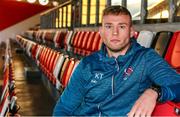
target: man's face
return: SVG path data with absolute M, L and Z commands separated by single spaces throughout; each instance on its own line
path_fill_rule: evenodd
M 100 31 L 103 41 L 107 48 L 110 52 L 119 52 L 128 49 L 130 44 L 130 36 L 134 35 L 133 34 L 133 30 L 131 26 L 131 24 L 130 17 L 127 15 L 110 15 L 112 14 L 104 16 L 103 15 L 102 23 L 102 27 L 100 27 Z

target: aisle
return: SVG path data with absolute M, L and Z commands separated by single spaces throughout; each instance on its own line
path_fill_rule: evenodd
M 14 44 L 11 42 L 12 53 L 13 57 L 14 71 L 14 75 L 16 83 L 16 87 L 15 91 L 17 92 L 17 96 L 18 98 L 17 102 L 20 106 L 21 107 L 18 113 L 23 116 L 30 116 L 28 115 L 35 116 L 39 116 L 39 115 L 43 116 L 48 115 L 50 116 L 52 113 L 53 108 L 55 104 L 55 102 L 52 97 L 48 94 L 48 92 L 44 86 L 42 82 L 40 77 L 38 78 L 26 78 L 25 76 L 25 72 L 24 67 L 32 67 L 28 65 L 31 65 L 30 60 L 27 59 L 22 53 L 18 53 L 15 51 L 17 47 L 17 44 Z

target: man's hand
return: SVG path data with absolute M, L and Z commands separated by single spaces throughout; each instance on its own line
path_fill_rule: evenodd
M 133 106 L 131 110 L 128 114 L 128 117 L 140 117 L 151 116 L 152 113 L 155 107 L 157 98 L 158 98 L 158 96 L 157 92 L 151 89 L 148 89 L 144 91 L 144 92 L 138 99 Z

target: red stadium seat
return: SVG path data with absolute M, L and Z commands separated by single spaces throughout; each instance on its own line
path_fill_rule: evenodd
M 177 70 L 178 73 L 180 73 L 180 45 L 179 47 L 180 43 L 180 31 L 178 31 L 174 33 L 168 48 L 167 51 L 166 56 L 165 54 L 165 59 L 173 68 Z
M 75 63 L 75 62 L 74 58 L 71 58 L 67 63 L 67 65 L 66 65 L 64 70 L 63 73 L 61 80 L 62 88 L 65 88 L 67 85 L 71 76 L 71 74 L 73 70 Z
M 41 51 L 40 56 L 38 62 L 38 66 L 42 66 L 40 65 L 42 64 L 45 57 L 47 53 L 47 47 L 43 47 L 42 49 L 42 53 Z
M 71 42 L 71 46 L 72 46 L 71 50 L 73 53 L 74 49 L 75 45 L 76 46 L 81 33 L 83 33 L 79 31 L 77 32 L 76 32 Z
M 58 52 L 54 52 L 54 54 L 50 62 L 49 71 L 48 75 L 49 74 L 48 76 L 50 80 L 53 84 L 55 87 L 56 83 L 56 79 L 53 74 L 53 72 L 56 66 L 58 59 L 60 55 L 60 53 Z
M 180 31 L 178 31 L 174 33 L 172 38 L 171 40 L 165 56 L 165 60 L 175 69 L 176 69 L 179 74 L 180 72 L 179 70 L 180 66 L 180 52 L 179 54 L 180 50 Z M 180 103 L 176 103 L 169 101 L 168 102 L 161 104 L 157 104 L 155 108 L 153 114 L 152 112 L 152 116 L 180 116 Z
M 91 32 L 87 41 L 87 43 L 86 48 L 85 46 L 86 52 L 85 51 L 84 55 L 89 55 L 92 51 L 92 47 L 95 36 L 97 32 Z
M 92 52 L 98 51 L 100 49 L 102 42 L 101 36 L 100 36 L 99 32 L 97 32 L 94 38 L 94 40 L 92 46 Z
M 77 52 L 75 52 L 79 55 L 83 55 L 81 53 L 83 50 L 82 45 L 86 40 L 88 38 L 89 32 L 84 32 L 83 36 L 81 33 L 81 35 L 77 45 Z
M 175 104 L 175 103 L 169 101 L 165 103 L 161 103 L 157 104 L 152 114 L 152 116 L 172 116 L 170 117 L 175 116 L 180 116 L 180 103 Z
M 50 49 L 49 51 L 50 51 L 48 55 L 47 54 L 47 58 L 44 64 L 44 72 L 48 77 L 50 63 L 51 59 L 55 59 L 53 58 L 54 50 Z
M 79 38 L 77 38 L 74 44 L 74 54 L 78 54 L 78 49 L 79 49 L 81 44 L 82 44 L 83 39 L 86 32 L 82 31 L 84 32 L 82 32 L 79 34 Z
M 85 56 L 86 50 L 86 49 L 90 35 L 92 32 L 86 32 L 86 33 L 83 40 L 81 47 L 81 49 L 79 53 L 83 56 Z
M 33 59 L 35 59 L 38 46 L 38 44 L 36 44 L 32 46 L 31 51 L 31 55 Z
M 40 67 L 44 73 L 44 68 L 49 56 L 50 52 L 50 48 L 46 48 L 45 51 L 44 55 L 40 62 Z

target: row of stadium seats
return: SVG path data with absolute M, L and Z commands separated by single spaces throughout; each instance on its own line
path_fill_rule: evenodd
M 65 54 L 52 49 L 46 46 L 42 45 L 36 43 L 26 39 L 21 36 L 17 35 L 16 38 L 17 41 L 21 46 L 29 57 L 33 57 L 32 58 L 35 62 L 41 71 L 46 75 L 48 79 L 57 90 L 62 91 L 66 86 L 73 71 L 79 62 L 80 61 L 76 58 L 70 57 L 69 56 Z
M 51 45 L 49 42 L 54 44 L 54 47 L 57 48 L 61 49 L 64 51 L 71 52 L 69 53 L 76 54 L 81 56 L 85 56 L 90 54 L 91 53 L 100 49 L 102 43 L 101 38 L 99 32 L 93 31 L 75 31 L 77 32 L 70 31 L 64 32 L 66 31 L 55 31 L 57 32 L 51 31 L 43 31 L 39 30 L 41 31 L 26 31 L 24 35 L 24 37 L 28 38 L 38 43 L 44 43 L 48 45 L 48 46 Z
M 5 59 L 5 61 L 3 69 L 3 80 L 2 93 L 0 101 L 0 116 L 13 116 L 18 115 L 17 113 L 20 107 L 18 106 L 16 102 L 17 98 L 15 92 L 15 80 L 13 74 L 13 65 L 11 51 L 10 45 L 8 40 L 8 43 L 6 45 Z
M 23 36 L 27 37 L 27 38 L 39 43 L 43 42 L 43 43 L 48 45 L 48 41 L 50 41 L 54 43 L 55 48 L 60 48 L 64 52 L 62 53 L 67 52 L 70 56 L 72 52 L 73 55 L 79 55 L 83 57 L 88 55 L 91 53 L 100 49 L 102 42 L 99 32 L 91 31 L 64 31 L 50 31 L 40 30 L 38 31 L 26 31 Z M 180 56 L 178 52 L 180 48 L 178 48 L 180 31 L 173 32 L 167 31 L 161 31 L 156 33 L 151 31 L 143 30 L 142 31 L 133 33 L 135 38 L 136 38 L 138 43 L 145 47 L 150 47 L 154 49 L 158 54 L 167 60 L 168 63 L 179 72 L 180 72 L 179 70 L 180 62 L 177 61 L 180 59 Z

